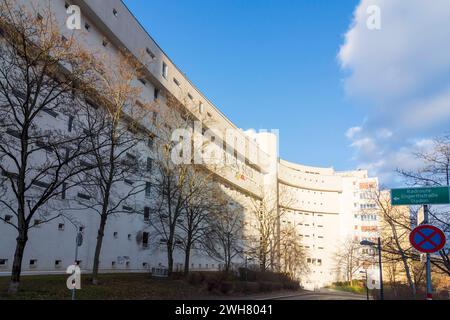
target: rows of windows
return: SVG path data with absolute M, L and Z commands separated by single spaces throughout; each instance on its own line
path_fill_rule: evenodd
M 39 260 L 37 259 L 30 259 L 28 262 L 28 267 L 31 269 L 37 268 Z M 58 269 L 63 267 L 63 262 L 61 259 L 57 259 L 55 260 L 54 261 L 54 266 L 57 270 Z M 0 259 L 0 268 L 7 268 L 9 263 L 9 259 Z M 121 262 L 119 264 L 123 265 L 128 268 L 131 264 L 131 262 L 128 258 L 124 261 L 119 261 Z M 83 261 L 81 260 L 77 260 L 76 263 L 79 267 L 83 267 Z M 116 267 L 118 263 L 117 261 L 111 261 L 111 267 Z M 144 262 L 142 265 L 143 268 L 146 268 L 148 264 Z
M 169 66 L 166 62 L 162 61 L 161 68 L 161 72 L 164 79 L 168 79 L 169 75 Z M 204 113 L 205 111 L 204 103 L 202 101 L 198 101 L 198 113 Z M 146 52 L 149 57 L 153 60 L 157 56 L 146 46 Z M 154 91 L 154 99 L 157 100 L 160 94 L 160 90 L 155 86 Z M 117 19 L 119 16 L 117 9 L 113 9 L 113 14 Z M 181 86 L 180 81 L 174 77 L 173 80 L 177 86 Z M 106 47 L 109 43 L 107 39 L 103 39 L 103 45 Z M 86 22 L 85 27 L 88 32 L 91 26 Z M 148 82 L 145 79 L 141 78 L 140 80 L 144 85 Z M 188 96 L 193 102 L 194 100 L 192 95 L 188 92 Z M 205 113 L 209 116 L 207 117 L 212 117 L 212 113 L 208 112 Z M 66 1 L 66 10 L 70 6 Z M 154 117 L 156 117 L 158 113 L 154 112 Z M 71 127 L 73 120 L 72 120 L 68 127 Z M 153 141 L 149 141 L 149 145 L 153 143 Z
M 117 267 L 117 265 L 122 265 L 128 268 L 132 265 L 129 257 L 123 257 L 119 261 L 115 260 L 111 261 L 111 267 Z M 216 267 L 215 263 L 211 264 L 206 263 L 204 266 L 202 263 L 197 264 L 191 263 L 191 268 L 206 269 L 215 269 Z M 38 267 L 38 259 L 30 259 L 28 262 L 28 267 L 32 269 Z M 58 269 L 63 267 L 63 260 L 59 259 L 54 259 L 54 268 Z M 9 264 L 9 259 L 5 259 L 1 258 L 0 261 L 0 268 L 7 268 Z M 177 270 L 183 270 L 184 266 L 183 264 L 177 264 L 176 267 Z M 77 260 L 76 263 L 79 267 L 84 267 L 82 260 Z M 148 268 L 148 262 L 142 262 L 142 268 Z
M 310 264 L 321 266 L 322 264 L 322 259 L 311 258 L 307 258 L 307 263 Z
M 378 219 L 377 215 L 371 214 L 362 214 L 364 215 L 360 215 L 360 220 L 363 221 L 377 221 Z M 357 216 L 358 218 L 358 215 Z
M 365 209 L 375 209 L 377 207 L 376 204 L 361 204 L 360 207 L 360 209 L 364 210 Z

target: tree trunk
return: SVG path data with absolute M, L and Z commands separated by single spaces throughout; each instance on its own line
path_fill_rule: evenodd
M 184 273 L 186 277 L 189 273 L 190 256 L 190 247 L 189 244 L 185 250 L 185 258 Z
M 11 278 L 8 291 L 11 295 L 17 293 L 20 283 L 21 271 L 23 256 L 25 248 L 28 238 L 27 233 L 22 230 L 16 240 L 16 246 L 13 263 Z
M 92 276 L 92 284 L 97 285 L 98 283 L 98 274 L 100 259 L 100 255 L 104 236 L 104 232 L 106 224 L 107 219 L 107 215 L 106 214 L 102 214 L 99 227 L 94 257 Z
M 400 244 L 398 237 L 397 231 L 394 224 L 389 224 L 391 225 L 391 229 L 394 236 L 394 240 L 399 251 L 405 271 L 407 278 L 408 283 L 410 287 L 411 291 L 414 297 L 416 294 L 416 287 L 413 280 L 411 276 L 411 272 L 408 263 L 408 259 L 405 254 L 403 249 Z
M 173 272 L 173 252 L 172 245 L 170 242 L 167 247 L 168 263 L 168 275 L 171 276 Z

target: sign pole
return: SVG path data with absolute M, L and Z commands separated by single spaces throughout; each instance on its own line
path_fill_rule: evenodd
M 381 241 L 381 237 L 378 237 L 377 241 L 378 243 L 378 251 L 379 265 L 379 269 L 380 287 L 380 300 L 384 300 L 384 290 L 382 272 L 383 274 L 382 267 L 382 262 Z
M 426 299 L 428 300 L 432 300 L 432 291 L 431 272 L 431 262 L 430 253 L 426 253 Z M 424 205 L 423 207 L 424 213 L 424 219 L 423 224 L 428 224 L 429 222 L 429 209 L 428 205 Z

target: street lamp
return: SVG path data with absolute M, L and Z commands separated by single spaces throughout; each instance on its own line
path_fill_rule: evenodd
M 384 300 L 383 280 L 382 275 L 382 267 L 381 248 L 381 239 L 379 236 L 378 239 L 377 244 L 373 242 L 366 240 L 361 241 L 360 244 L 364 246 L 371 246 L 377 248 L 378 251 L 379 265 L 380 287 L 380 300 Z
M 66 220 L 70 222 L 75 229 L 76 234 L 75 241 L 75 265 L 78 265 L 78 248 L 82 246 L 83 240 L 83 236 L 82 231 L 81 231 L 79 226 L 70 219 L 64 215 L 61 214 L 62 217 L 66 218 Z M 72 300 L 75 300 L 76 290 L 75 285 L 72 290 Z
M 253 258 L 249 257 L 246 254 L 245 259 L 245 280 L 247 283 L 248 279 L 248 261 L 253 261 Z

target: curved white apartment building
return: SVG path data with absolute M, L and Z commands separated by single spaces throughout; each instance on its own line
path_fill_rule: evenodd
M 361 196 L 368 184 L 377 186 L 377 179 L 368 177 L 367 171 L 336 172 L 331 168 L 310 167 L 278 159 L 278 141 L 275 135 L 268 133 L 250 133 L 240 130 L 191 83 L 148 34 L 120 0 L 52 0 L 52 9 L 60 20 L 62 33 L 73 33 L 64 26 L 68 15 L 66 11 L 70 5 L 77 5 L 81 10 L 81 25 L 83 36 L 78 37 L 87 47 L 114 55 L 119 47 L 125 47 L 138 58 L 142 51 L 147 52 L 143 62 L 147 67 L 145 81 L 138 84 L 142 86 L 142 100 L 150 100 L 159 93 L 160 109 L 166 108 L 164 94 L 169 94 L 181 101 L 186 101 L 185 96 L 190 97 L 184 106 L 199 119 L 208 119 L 209 125 L 222 132 L 228 129 L 237 130 L 237 141 L 244 141 L 246 147 L 230 169 L 221 173 L 223 188 L 236 205 L 240 207 L 244 214 L 248 214 L 251 201 L 264 199 L 266 193 L 271 193 L 280 209 L 286 212 L 279 224 L 294 224 L 302 238 L 310 269 L 302 284 L 308 288 L 321 287 L 336 280 L 334 255 L 340 244 L 347 239 L 369 237 L 365 234 L 358 233 L 359 216 L 364 200 Z M 100 266 L 101 272 L 141 272 L 151 268 L 163 267 L 167 264 L 164 248 L 159 239 L 152 236 L 152 231 L 144 215 L 130 215 L 110 217 L 105 233 Z M 62 272 L 74 261 L 76 228 L 62 218 L 31 229 L 23 263 L 24 274 Z M 84 242 L 78 253 L 82 269 L 87 271 L 91 268 L 95 245 L 98 221 L 97 215 L 87 213 L 77 213 L 78 224 L 83 226 Z M 0 275 L 7 275 L 11 269 L 15 246 L 16 230 L 7 224 L 0 222 Z M 193 252 L 191 268 L 195 270 L 218 270 L 219 264 L 200 253 Z M 136 205 L 132 210 L 144 211 L 146 199 L 143 195 L 136 197 Z M 284 204 L 278 194 L 280 189 L 287 190 L 294 200 Z M 184 256 L 180 253 L 175 256 L 175 267 L 182 270 Z M 57 126 L 64 127 L 66 120 L 63 115 L 57 115 Z M 147 150 L 144 145 L 139 151 L 148 157 L 152 157 L 152 150 Z M 24 4 L 34 3 L 38 9 L 43 1 L 36 0 L 28 1 L 23 0 Z M 55 120 L 50 117 L 44 120 L 46 125 Z M 236 264 L 244 263 L 242 258 L 236 260 Z M 142 239 L 145 232 L 146 244 Z M 0 215 L 7 215 L 3 209 Z

